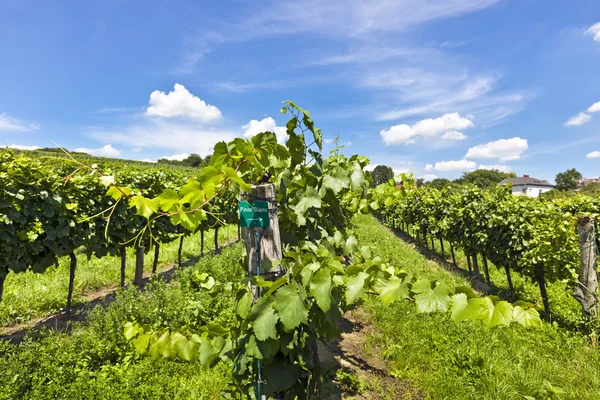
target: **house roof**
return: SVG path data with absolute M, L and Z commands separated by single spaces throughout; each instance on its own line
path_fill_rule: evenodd
M 553 187 L 555 186 L 545 180 L 541 180 L 534 178 L 528 177 L 521 177 L 507 178 L 501 181 L 499 185 L 505 185 L 510 182 L 514 186 L 520 186 L 531 185 L 542 186 Z

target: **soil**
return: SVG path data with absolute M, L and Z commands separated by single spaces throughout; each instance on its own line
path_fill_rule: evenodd
M 370 317 L 362 308 L 352 312 L 348 312 L 340 322 L 339 327 L 342 333 L 340 338 L 334 340 L 326 347 L 319 343 L 319 358 L 322 366 L 331 378 L 322 388 L 319 398 L 324 400 L 353 399 L 367 399 L 371 400 L 386 399 L 424 399 L 425 397 L 419 390 L 406 380 L 396 378 L 390 375 L 389 365 L 381 357 L 381 350 L 375 346 L 367 343 L 369 337 L 375 335 L 375 328 L 369 323 Z

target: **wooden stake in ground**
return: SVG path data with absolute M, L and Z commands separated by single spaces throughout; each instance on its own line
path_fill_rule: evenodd
M 120 287 L 124 287 L 125 283 L 126 262 L 126 248 L 124 247 L 119 248 L 120 254 L 121 268 L 120 273 L 121 271 Z
M 515 299 L 515 294 L 513 285 L 510 272 L 509 264 L 507 261 L 504 265 L 505 270 L 507 278 L 507 282 L 508 282 L 511 299 L 514 303 Z
M 279 262 L 282 258 L 282 248 L 278 221 L 275 184 L 271 183 L 263 183 L 252 186 L 252 191 L 249 196 L 249 201 L 269 201 L 269 228 L 250 228 L 242 227 L 242 235 L 246 249 L 248 261 L 248 276 L 256 276 L 258 268 L 257 252 L 258 244 L 255 229 L 262 229 L 260 246 L 261 250 L 260 259 L 265 260 L 261 264 L 261 274 L 267 280 L 278 277 L 285 272 L 279 265 Z M 277 265 L 272 268 L 268 268 L 269 263 Z
M 154 258 L 153 263 L 152 274 L 154 275 L 156 274 L 159 260 L 160 246 L 160 244 L 156 242 L 155 247 Z
M 203 230 L 199 233 L 201 233 L 201 243 L 200 254 L 203 255 L 204 251 L 204 230 Z
M 215 253 L 218 254 L 220 253 L 218 238 L 218 232 L 219 226 L 216 226 L 214 230 L 214 239 Z
M 477 254 L 476 252 L 473 256 L 473 272 L 476 278 L 480 280 L 481 280 L 481 275 L 478 264 L 478 259 Z
M 7 275 L 3 275 L 1 276 L 0 277 L 0 302 L 2 301 L 4 285 L 6 278 Z
M 484 271 L 487 283 L 491 285 L 491 283 L 488 266 L 487 259 L 485 256 L 486 255 L 482 253 L 482 256 Z
M 544 269 L 542 265 L 538 264 L 535 268 L 535 275 L 540 289 L 540 293 L 542 298 L 545 312 L 545 316 L 548 321 L 552 320 L 551 319 L 549 303 L 549 300 L 546 288 L 546 282 L 545 278 Z
M 454 266 L 457 266 L 455 255 L 454 248 L 452 242 L 450 242 L 450 248 L 453 262 Z
M 178 268 L 181 268 L 182 264 L 182 251 L 184 238 L 183 234 L 180 238 L 180 240 L 178 250 Z
M 596 247 L 595 238 L 594 219 L 589 216 L 584 216 L 578 218 L 578 231 L 580 246 L 580 260 L 579 281 L 574 291 L 574 296 L 577 301 L 581 303 L 583 316 L 597 318 L 598 316 L 598 274 L 596 260 Z
M 135 272 L 133 284 L 141 288 L 142 284 L 143 277 L 144 259 L 144 253 L 145 249 L 143 245 L 136 248 L 136 257 Z
M 74 285 L 75 272 L 77 263 L 77 259 L 74 253 L 70 253 L 70 258 L 69 281 L 68 292 L 66 310 L 67 319 L 70 319 L 71 315 L 71 307 L 72 297 Z

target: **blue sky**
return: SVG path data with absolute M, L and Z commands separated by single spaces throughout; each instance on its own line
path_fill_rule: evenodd
M 468 169 L 494 167 L 553 181 L 555 173 L 574 167 L 587 176 L 600 176 L 600 5 L 597 0 L 356 0 L 252 1 L 56 1 L 0 0 L 0 146 L 48 146 L 54 141 L 67 149 L 83 149 L 95 154 L 149 160 L 192 153 L 209 154 L 215 142 L 272 129 L 281 135 L 286 118 L 278 113 L 282 100 L 291 99 L 310 111 L 330 143 L 339 134 L 346 153 L 367 155 L 373 164 L 389 164 L 396 172 L 411 171 L 417 176 L 455 178 Z

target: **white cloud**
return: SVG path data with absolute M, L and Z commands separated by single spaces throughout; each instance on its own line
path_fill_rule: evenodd
M 600 112 L 600 101 L 595 103 L 587 109 L 587 112 L 592 113 Z
M 146 114 L 152 116 L 158 116 L 167 118 L 180 117 L 188 118 L 204 122 L 208 122 L 220 119 L 222 115 L 218 108 L 205 102 L 198 97 L 192 94 L 181 84 L 175 84 L 173 91 L 167 93 L 157 90 L 151 93 L 150 98 L 150 106 L 146 109 Z
M 287 132 L 285 127 L 277 126 L 275 120 L 271 117 L 266 117 L 260 121 L 256 120 L 252 120 L 245 125 L 242 126 L 242 129 L 245 129 L 244 137 L 250 138 L 259 133 L 266 132 L 272 132 L 276 135 L 278 143 L 283 143 L 287 138 Z
M 334 139 L 330 138 L 326 138 L 322 141 L 327 144 L 332 144 L 334 143 Z
M 457 113 L 450 114 L 446 114 L 441 117 L 424 119 L 412 125 L 403 124 L 393 126 L 389 129 L 380 132 L 385 144 L 390 145 L 415 143 L 419 136 L 428 137 L 435 136 L 446 131 L 460 129 L 465 129 L 473 126 L 472 120 L 462 117 Z
M 600 22 L 597 22 L 584 32 L 587 35 L 593 36 L 593 40 L 596 41 L 600 42 Z
M 503 162 L 505 161 L 518 160 L 521 156 L 528 148 L 528 140 L 517 137 L 508 139 L 502 139 L 484 144 L 479 145 L 469 148 L 465 158 L 496 158 Z
M 176 122 L 159 119 L 152 119 L 118 129 L 93 128 L 86 132 L 88 136 L 100 141 L 117 143 L 131 147 L 141 147 L 145 149 L 158 149 L 175 153 L 196 153 L 204 157 L 213 152 L 214 145 L 220 141 L 231 141 L 240 133 L 223 130 L 202 128 L 193 123 L 186 123 Z
M 0 132 L 4 131 L 13 132 L 29 132 L 36 131 L 40 128 L 36 125 L 32 124 L 27 125 L 16 119 L 8 116 L 5 112 L 4 114 L 0 114 Z
M 134 147 L 133 146 L 132 151 L 137 153 L 138 152 L 143 152 L 143 149 L 140 147 Z
M 180 154 L 175 154 L 170 156 L 166 156 L 160 157 L 163 159 L 172 160 L 181 161 L 189 157 L 191 155 L 187 153 L 182 153 Z
M 146 159 L 142 159 L 138 161 L 153 163 L 154 163 L 158 162 L 156 160 Z
M 600 158 L 600 151 L 594 151 L 587 154 L 586 157 L 591 159 L 592 158 Z
M 572 117 L 564 124 L 567 126 L 578 126 L 583 124 L 591 120 L 592 116 L 584 112 L 582 112 Z
M 19 145 L 14 144 L 6 146 L 7 148 L 21 150 L 27 150 L 31 151 L 40 149 L 41 147 L 33 145 L 34 146 L 23 145 Z
M 85 148 L 76 148 L 72 150 L 75 152 L 82 152 L 90 154 L 95 156 L 110 157 L 116 157 L 120 155 L 121 151 L 113 148 L 111 144 L 108 144 L 100 148 L 95 149 Z
M 457 131 L 448 131 L 450 132 L 446 132 L 442 137 L 443 139 L 450 140 L 463 140 L 467 138 L 467 137 L 464 133 Z
M 436 162 L 434 166 L 428 164 L 425 169 L 426 172 L 429 172 L 433 170 L 446 172 L 449 171 L 463 171 L 476 169 L 477 165 L 475 162 L 464 159 L 460 160 L 454 160 L 448 161 Z
M 425 174 L 418 177 L 422 179 L 425 181 L 431 181 L 438 178 L 438 176 L 434 174 Z
M 480 165 L 479 164 L 478 169 L 493 170 L 497 170 L 501 172 L 511 172 L 512 170 L 510 166 L 504 165 Z

